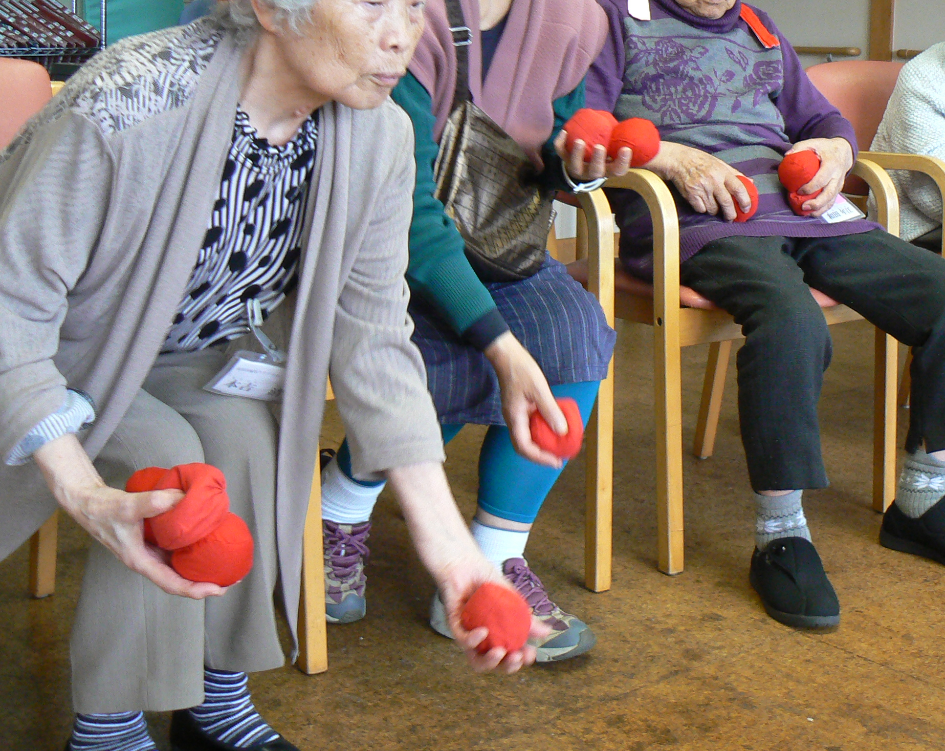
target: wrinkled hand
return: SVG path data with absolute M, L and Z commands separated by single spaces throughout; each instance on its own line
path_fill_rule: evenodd
M 821 158 L 821 167 L 810 182 L 800 188 L 798 194 L 804 196 L 823 189 L 819 195 L 802 204 L 802 210 L 811 211 L 812 216 L 819 217 L 833 206 L 845 180 L 847 174 L 853 166 L 853 148 L 846 139 L 839 137 L 826 139 L 818 138 L 798 142 L 785 155 L 806 150 L 813 150 Z
M 591 162 L 585 162 L 584 156 L 587 146 L 583 140 L 576 140 L 572 151 L 568 153 L 566 149 L 567 132 L 563 130 L 555 137 L 554 146 L 557 154 L 564 162 L 568 173 L 574 182 L 587 182 L 606 177 L 618 177 L 626 173 L 629 168 L 632 157 L 632 151 L 626 147 L 619 149 L 617 160 L 612 160 L 608 157 L 606 148 L 601 145 L 595 146 Z
M 184 494 L 176 490 L 165 490 L 140 493 L 129 493 L 106 486 L 95 470 L 88 456 L 74 435 L 68 434 L 46 444 L 35 452 L 34 458 L 58 502 L 91 536 L 110 550 L 130 569 L 144 576 L 167 593 L 197 599 L 223 594 L 225 589 L 211 583 L 195 583 L 181 577 L 168 565 L 164 552 L 144 543 L 142 520 L 167 511 L 182 499 Z
M 481 584 L 488 581 L 511 589 L 509 584 L 492 563 L 486 560 L 480 553 L 465 560 L 458 558 L 435 573 L 450 627 L 457 642 L 463 649 L 471 665 L 476 672 L 498 671 L 510 674 L 534 662 L 536 658 L 536 648 L 528 643 L 518 652 L 507 653 L 502 647 L 495 647 L 483 655 L 478 652 L 477 647 L 487 637 L 488 629 L 482 627 L 466 632 L 461 623 L 461 614 L 463 606 Z M 550 634 L 550 627 L 533 616 L 529 638 L 534 639 Z
M 516 451 L 522 456 L 534 462 L 559 469 L 563 464 L 560 458 L 538 447 L 532 440 L 529 423 L 531 413 L 539 410 L 554 431 L 561 436 L 568 432 L 567 421 L 557 404 L 545 377 L 537 363 L 511 332 L 506 332 L 489 345 L 484 353 L 495 369 L 499 382 L 504 416 Z
M 735 201 L 745 213 L 751 209 L 751 199 L 745 187 L 738 178 L 739 172 L 720 159 L 698 149 L 671 142 L 664 141 L 656 157 L 647 164 L 646 168 L 654 172 L 664 179 L 672 182 L 680 193 L 696 212 L 714 215 L 721 214 L 726 221 L 733 221 L 735 217 Z

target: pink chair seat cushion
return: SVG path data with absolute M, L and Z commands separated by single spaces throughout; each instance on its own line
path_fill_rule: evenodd
M 631 275 L 622 266 L 619 261 L 615 258 L 615 292 L 638 297 L 653 298 L 654 292 L 652 284 Z M 718 309 L 716 305 L 691 288 L 680 285 L 680 307 L 710 310 Z M 588 266 L 586 258 L 571 263 L 567 265 L 568 272 L 574 279 L 586 287 L 588 282 Z M 811 288 L 811 293 L 821 308 L 836 307 L 839 303 L 823 293 Z

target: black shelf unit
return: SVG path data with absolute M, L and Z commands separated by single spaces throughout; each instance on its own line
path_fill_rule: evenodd
M 22 46 L 16 47 L 0 46 L 0 57 L 13 57 L 32 60 L 41 63 L 48 69 L 59 63 L 76 66 L 95 55 L 104 48 L 106 42 L 107 26 L 107 15 L 106 0 L 99 0 L 101 28 L 99 32 L 100 40 L 99 45 L 86 47 L 34 46 Z M 74 14 L 77 14 L 77 0 L 71 0 L 70 4 L 64 5 L 60 0 L 59 4 Z

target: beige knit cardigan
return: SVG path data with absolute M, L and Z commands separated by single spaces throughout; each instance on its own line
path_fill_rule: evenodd
M 160 350 L 202 244 L 231 140 L 245 46 L 210 18 L 196 24 L 125 40 L 94 58 L 0 156 L 0 456 L 5 456 L 38 421 L 60 407 L 66 386 L 86 390 L 97 403 L 97 421 L 82 441 L 94 459 L 123 417 Z M 404 279 L 414 176 L 412 130 L 406 115 L 389 101 L 375 110 L 356 111 L 334 103 L 322 106 L 307 229 L 291 335 L 278 453 L 276 520 L 280 572 L 289 624 L 296 622 L 300 581 L 302 536 L 329 371 L 358 473 L 444 458 L 442 443 L 419 352 L 411 343 L 412 324 L 407 314 L 408 292 Z M 0 466 L 0 560 L 24 542 L 57 506 L 33 463 L 18 467 Z

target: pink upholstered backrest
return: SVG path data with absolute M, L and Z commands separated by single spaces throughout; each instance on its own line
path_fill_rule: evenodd
M 806 69 L 810 79 L 821 93 L 853 124 L 860 150 L 868 150 L 884 114 L 888 100 L 895 86 L 903 63 L 894 62 L 853 60 L 819 64 Z
M 50 79 L 45 69 L 39 64 L 29 61 L 11 58 L 0 58 L 0 149 L 5 148 L 12 140 L 21 127 L 51 99 L 51 88 Z

